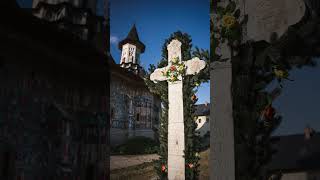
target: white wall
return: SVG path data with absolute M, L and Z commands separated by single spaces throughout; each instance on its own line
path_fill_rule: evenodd
M 210 131 L 210 120 L 208 121 L 205 120 L 210 117 L 208 116 L 197 116 L 195 122 L 196 120 L 197 126 L 196 131 L 200 133 L 200 136 L 204 136 L 206 133 Z

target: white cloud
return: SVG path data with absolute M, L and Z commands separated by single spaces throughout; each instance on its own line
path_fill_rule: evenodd
M 110 43 L 113 44 L 117 44 L 119 40 L 120 39 L 116 36 L 112 35 L 110 37 Z

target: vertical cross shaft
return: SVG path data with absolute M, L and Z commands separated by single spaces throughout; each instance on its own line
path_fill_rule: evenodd
M 169 113 L 168 111 L 169 116 L 168 121 L 168 180 L 185 180 L 185 164 L 184 151 L 185 147 L 184 126 L 183 100 L 183 86 L 182 79 L 174 82 L 169 82 L 168 87 Z M 179 61 L 181 61 L 181 44 L 178 40 L 174 40 L 167 46 L 168 53 L 169 65 L 171 65 L 171 61 L 175 58 L 179 57 Z

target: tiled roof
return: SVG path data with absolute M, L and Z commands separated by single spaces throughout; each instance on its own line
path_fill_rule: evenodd
M 315 169 L 320 169 L 320 133 L 316 133 L 309 139 L 305 139 L 304 134 L 289 135 L 283 136 L 278 136 L 274 137 L 277 141 L 273 146 L 277 152 L 273 155 L 272 160 L 267 166 L 267 171 L 274 171 L 281 170 L 282 172 L 287 171 L 299 171 Z
M 210 105 L 209 103 L 207 104 L 199 104 L 195 106 L 195 116 L 206 116 L 210 115 Z

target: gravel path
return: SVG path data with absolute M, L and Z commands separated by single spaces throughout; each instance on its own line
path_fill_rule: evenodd
M 124 168 L 141 164 L 148 162 L 152 162 L 152 161 L 157 159 L 160 157 L 156 154 L 150 154 L 146 155 L 127 155 L 111 156 L 110 163 L 110 169 L 112 170 Z

